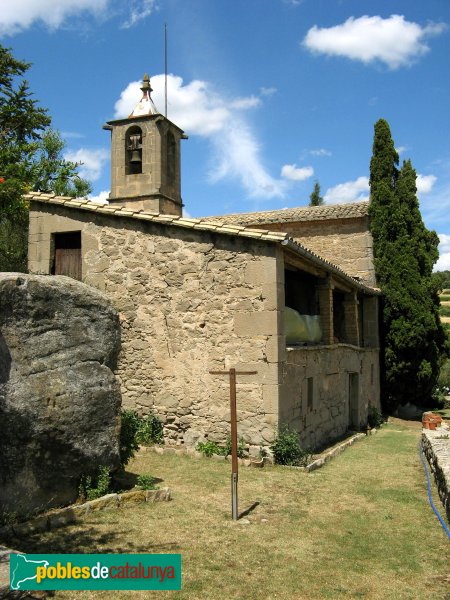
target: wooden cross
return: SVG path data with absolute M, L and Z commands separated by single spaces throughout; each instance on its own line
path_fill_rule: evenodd
M 209 374 L 220 375 L 229 374 L 230 390 L 230 417 L 231 433 L 232 455 L 231 493 L 232 503 L 232 520 L 238 520 L 238 497 L 237 493 L 238 475 L 237 439 L 237 418 L 236 395 L 236 375 L 249 375 L 256 374 L 258 371 L 238 371 L 234 368 L 231 368 L 227 371 L 210 371 Z

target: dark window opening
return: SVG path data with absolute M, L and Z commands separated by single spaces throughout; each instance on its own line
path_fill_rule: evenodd
M 359 375 L 356 373 L 349 373 L 348 387 L 349 409 L 349 428 L 353 430 L 358 430 L 360 426 L 359 411 Z
M 126 160 L 125 169 L 126 175 L 137 174 L 142 174 L 142 130 L 137 126 L 133 126 L 126 132 L 125 147 L 125 152 Z
M 333 321 L 334 339 L 335 343 L 345 343 L 346 339 L 345 330 L 345 307 L 344 309 L 345 293 L 335 290 L 333 292 Z
M 310 378 L 307 378 L 307 408 L 309 412 L 313 410 L 314 404 L 314 380 L 311 376 Z
M 316 344 L 322 342 L 322 331 L 319 313 L 318 278 L 303 271 L 287 268 L 285 271 L 285 329 L 286 343 L 289 345 L 299 345 Z
M 296 310 L 303 315 L 319 315 L 319 308 L 318 297 L 316 288 L 317 284 L 317 278 L 302 271 L 297 271 L 285 270 L 285 305 Z
M 53 244 L 54 252 L 51 273 L 55 275 L 63 275 L 71 277 L 80 281 L 82 276 L 81 251 L 81 231 L 57 233 L 53 234 Z
M 177 154 L 176 149 L 176 143 L 175 138 L 173 133 L 169 131 L 167 135 L 166 142 L 167 145 L 166 150 L 166 157 L 167 163 L 166 167 L 167 177 L 167 182 L 174 185 L 176 177 L 176 166 L 177 162 L 176 157 Z

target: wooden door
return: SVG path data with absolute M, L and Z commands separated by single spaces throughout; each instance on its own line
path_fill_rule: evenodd
M 82 277 L 81 244 L 81 232 L 56 233 L 54 237 L 54 245 L 55 249 L 54 258 L 54 266 L 53 273 L 56 275 L 63 275 L 71 277 L 80 281 Z

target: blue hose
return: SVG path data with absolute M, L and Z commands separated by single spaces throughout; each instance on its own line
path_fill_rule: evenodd
M 445 532 L 450 540 L 450 532 L 438 511 L 435 506 L 432 499 L 430 479 L 427 466 L 423 456 L 423 449 L 422 440 L 419 443 L 419 451 L 421 459 L 425 469 L 427 480 L 428 492 L 428 496 L 430 504 L 432 508 L 439 520 Z

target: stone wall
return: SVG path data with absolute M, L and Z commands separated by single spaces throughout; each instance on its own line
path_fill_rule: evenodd
M 306 448 L 316 448 L 340 437 L 349 429 L 356 429 L 358 425 L 364 427 L 367 423 L 368 406 L 373 405 L 379 408 L 379 362 L 377 349 L 361 348 L 343 344 L 321 346 L 286 349 L 286 359 L 282 370 L 280 390 L 279 411 L 280 422 L 285 423 L 299 432 L 302 445 Z M 353 383 L 350 385 L 350 374 L 353 374 Z M 352 396 L 351 385 L 355 387 Z
M 255 227 L 276 231 L 282 231 L 287 233 L 306 247 L 332 263 L 338 266 L 351 276 L 358 277 L 368 285 L 375 286 L 376 284 L 373 262 L 373 241 L 369 230 L 368 217 L 312 221 L 274 223 L 260 224 Z
M 440 498 L 446 512 L 447 517 L 450 521 L 450 434 L 449 430 L 442 427 L 435 430 L 423 430 L 422 437 L 423 451 L 429 463 L 431 472 L 434 477 Z
M 30 270 L 48 273 L 52 232 L 82 229 L 82 281 L 105 292 L 119 312 L 122 329 L 122 348 L 116 373 L 120 379 L 124 406 L 136 408 L 144 413 L 153 410 L 164 420 L 166 440 L 191 446 L 202 436 L 223 442 L 229 430 L 229 382 L 226 376 L 209 375 L 209 371 L 235 367 L 239 370 L 257 370 L 257 375 L 238 376 L 238 434 L 255 447 L 272 441 L 278 421 L 278 402 L 274 399 L 278 378 L 278 358 L 282 327 L 280 306 L 283 292 L 283 274 L 281 249 L 276 244 L 113 216 L 92 214 L 57 206 L 47 207 L 41 212 L 38 205 L 32 211 L 30 226 Z

